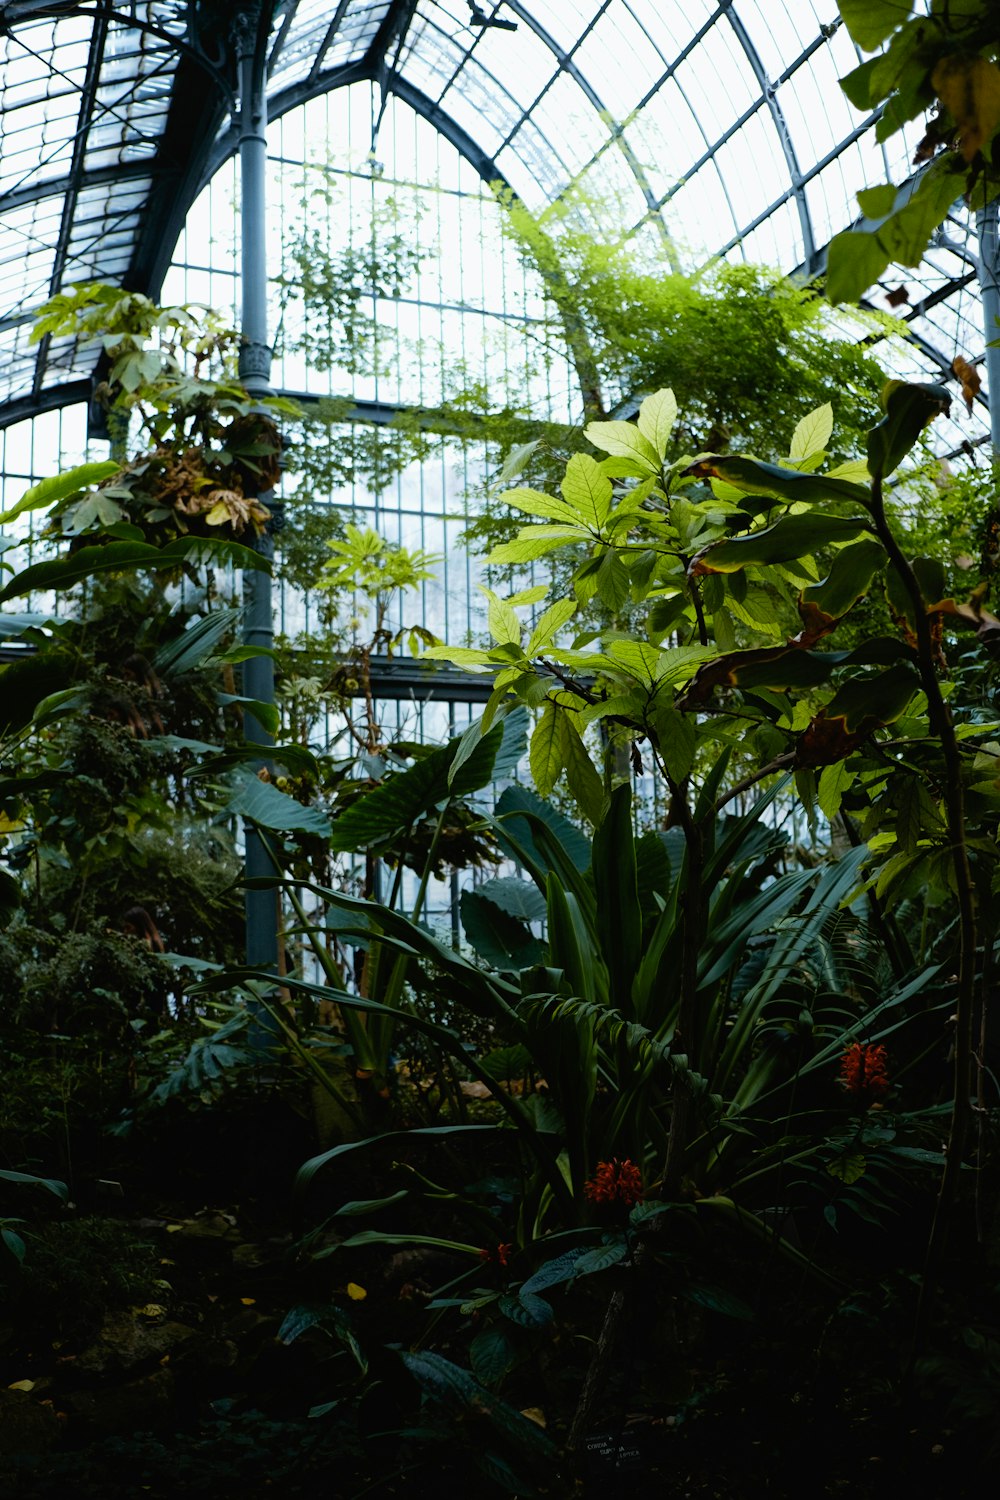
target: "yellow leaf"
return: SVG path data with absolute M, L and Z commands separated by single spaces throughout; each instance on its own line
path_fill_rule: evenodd
M 542 1409 L 538 1407 L 529 1407 L 521 1410 L 520 1414 L 543 1429 L 547 1427 L 547 1421 L 544 1413 Z
M 245 1297 L 240 1299 L 241 1304 L 245 1306 L 252 1306 L 256 1304 L 256 1299 L 252 1297 Z
M 987 141 L 991 139 L 1000 123 L 1000 69 L 984 57 L 954 55 L 942 59 L 934 69 L 931 80 L 937 96 L 955 120 L 960 151 L 967 162 L 971 162 Z
M 35 1388 L 35 1382 L 30 1379 L 22 1379 L 8 1385 L 7 1389 L 28 1392 Z
M 853 1183 L 863 1176 L 866 1170 L 866 1159 L 864 1155 L 858 1153 L 844 1155 L 835 1159 L 826 1165 L 829 1174 L 848 1185 Z
M 167 1310 L 163 1305 L 151 1302 L 135 1310 L 139 1316 L 150 1319 L 154 1319 L 164 1316 Z
M 180 1224 L 169 1224 L 167 1227 L 167 1233 L 175 1233 L 180 1231 L 183 1226 Z
M 222 501 L 215 503 L 208 512 L 205 517 L 206 523 L 210 525 L 220 525 L 230 520 L 230 512 L 228 508 Z
M 367 1291 L 357 1283 L 349 1282 L 346 1288 L 347 1294 L 352 1301 L 362 1301 L 368 1296 Z

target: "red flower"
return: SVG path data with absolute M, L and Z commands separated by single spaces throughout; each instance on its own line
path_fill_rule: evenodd
M 599 1162 L 596 1171 L 584 1186 L 585 1197 L 598 1204 L 621 1204 L 629 1209 L 643 1198 L 642 1178 L 638 1167 L 629 1158 L 621 1162 L 616 1158 L 609 1161 Z
M 853 1043 L 845 1051 L 841 1060 L 839 1081 L 846 1092 L 868 1103 L 885 1096 L 891 1087 L 886 1068 L 886 1051 L 885 1046 Z
M 513 1243 L 498 1243 L 495 1248 L 485 1247 L 479 1251 L 479 1257 L 482 1262 L 488 1264 L 497 1264 L 502 1267 L 507 1267 L 513 1255 L 514 1247 Z

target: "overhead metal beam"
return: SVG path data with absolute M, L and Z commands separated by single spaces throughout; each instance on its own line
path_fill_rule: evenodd
M 656 222 L 668 256 L 675 270 L 680 270 L 680 263 L 664 220 L 656 211 L 656 197 L 642 164 L 624 134 L 622 125 L 614 119 L 596 90 L 574 60 L 574 56 L 607 10 L 610 0 L 605 0 L 568 52 L 561 48 L 552 36 L 518 0 L 507 0 L 507 6 L 549 49 L 558 63 L 559 71 L 572 78 L 594 109 L 609 122 L 610 139 L 621 152 Z M 551 86 L 551 82 L 508 135 L 506 144 Z M 572 180 L 576 181 L 585 174 L 596 157 Z
M 86 68 L 79 105 L 77 128 L 73 140 L 71 163 L 68 174 L 69 184 L 63 202 L 49 285 L 49 298 L 61 289 L 66 266 L 67 253 L 74 228 L 75 213 L 79 198 L 83 166 L 103 59 L 107 32 L 107 22 L 103 14 L 97 14 L 91 34 Z M 42 388 L 52 337 L 47 333 L 39 342 L 32 389 L 36 393 Z
M 151 158 L 132 162 L 125 162 L 48 179 L 34 179 L 0 195 L 0 216 L 27 204 L 40 202 L 53 197 L 64 197 L 75 189 L 82 193 L 92 189 L 155 176 L 157 170 L 155 161 Z
M 806 264 L 811 267 L 815 258 L 816 246 L 811 217 L 805 192 L 805 179 L 802 174 L 786 120 L 775 87 L 769 79 L 760 57 L 742 20 L 733 8 L 729 7 L 726 12 L 727 18 L 749 62 L 767 105 L 789 173 L 802 233 Z

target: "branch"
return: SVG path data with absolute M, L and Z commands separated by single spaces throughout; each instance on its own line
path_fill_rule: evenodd
M 797 752 L 791 749 L 776 757 L 756 772 L 737 783 L 714 803 L 714 810 L 717 814 L 724 806 L 771 774 L 791 768 L 794 764 Z

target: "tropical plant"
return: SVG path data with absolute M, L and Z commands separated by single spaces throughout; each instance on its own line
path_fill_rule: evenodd
M 955 723 L 941 679 L 944 629 L 958 624 L 987 634 L 994 624 L 975 592 L 966 603 L 943 597 L 943 568 L 933 559 L 907 557 L 883 487 L 949 397 L 941 388 L 890 383 L 882 396 L 885 416 L 869 435 L 867 461 L 820 473 L 833 415 L 828 406 L 800 423 L 782 465 L 721 454 L 664 462 L 677 405 L 669 390 L 645 399 L 637 422 L 592 422 L 587 436 L 607 458 L 572 457 L 558 496 L 522 488 L 507 495 L 513 507 L 539 520 L 492 554 L 495 561 L 523 565 L 568 545 L 587 549 L 573 576 L 574 598 L 555 600 L 527 634 L 510 602 L 490 595 L 491 649 L 435 647 L 427 654 L 495 675 L 485 726 L 511 693 L 541 711 L 532 739 L 532 771 L 544 796 L 565 771 L 571 791 L 590 821 L 600 822 L 601 781 L 579 750 L 588 726 L 598 722 L 611 740 L 648 745 L 670 797 L 670 822 L 683 830 L 686 871 L 679 956 L 679 1001 L 671 1052 L 689 1057 L 703 1025 L 698 976 L 709 908 L 705 876 L 712 855 L 711 826 L 727 805 L 776 772 L 791 770 L 801 799 L 832 819 L 846 802 L 860 820 L 878 867 L 871 879 L 877 901 L 910 876 L 951 889 L 957 906 L 959 983 L 954 1109 L 937 1235 L 943 1234 L 955 1193 L 970 1120 L 973 1022 L 977 1006 L 973 880 L 988 892 L 997 854 L 987 811 L 981 838 L 971 839 L 965 815 L 965 787 L 986 790 L 977 779 L 989 739 L 981 719 Z M 691 1140 L 694 1081 L 676 1071 L 663 1178 L 668 1197 L 679 1189 Z M 842 650 L 823 648 L 859 599 L 882 586 L 895 631 Z M 596 596 L 615 614 L 631 607 L 631 628 L 603 630 L 598 649 L 561 638 L 578 605 Z M 720 747 L 738 741 L 749 760 L 733 759 L 739 778 L 725 787 L 713 770 Z

